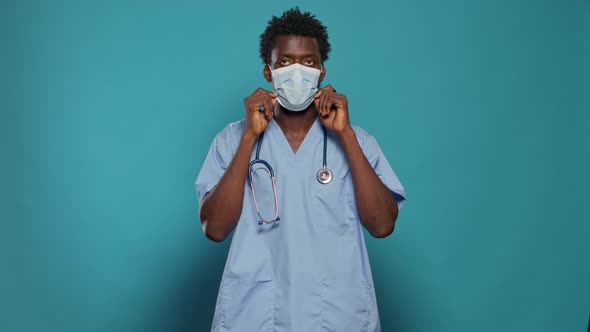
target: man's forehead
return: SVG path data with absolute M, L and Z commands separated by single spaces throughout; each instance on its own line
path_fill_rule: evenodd
M 313 49 L 314 51 L 318 49 L 318 44 L 316 39 L 312 37 L 293 35 L 280 35 L 275 37 L 274 44 L 274 48 L 277 48 L 281 50 L 288 49 L 292 49 L 296 50 L 301 49 Z
M 309 56 L 316 56 L 319 52 L 319 47 L 316 39 L 312 37 L 292 35 L 280 35 L 275 38 L 274 46 L 272 52 L 275 55 Z

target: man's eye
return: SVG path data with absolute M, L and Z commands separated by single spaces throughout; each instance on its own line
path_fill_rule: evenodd
M 307 66 L 311 66 L 315 65 L 315 61 L 311 59 L 306 59 L 304 62 L 305 65 Z
M 281 59 L 279 62 L 279 64 L 285 66 L 290 64 L 291 63 L 290 60 L 286 59 Z

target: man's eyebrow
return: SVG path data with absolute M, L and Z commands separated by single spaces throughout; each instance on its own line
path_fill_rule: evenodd
M 285 54 L 278 53 L 277 56 L 280 57 L 298 57 L 296 56 L 303 57 L 317 57 L 317 55 L 313 53 L 300 55 L 295 54 L 291 54 L 283 53 Z

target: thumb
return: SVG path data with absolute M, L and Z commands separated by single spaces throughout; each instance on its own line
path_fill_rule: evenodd
M 320 114 L 319 113 L 319 98 L 316 97 L 313 102 L 315 107 L 316 113 Z

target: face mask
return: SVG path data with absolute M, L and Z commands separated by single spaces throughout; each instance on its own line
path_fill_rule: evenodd
M 293 64 L 288 66 L 273 70 L 271 68 L 273 91 L 278 94 L 278 102 L 286 109 L 292 111 L 301 111 L 307 108 L 314 100 L 314 96 L 318 90 L 317 86 L 321 70 L 297 64 Z

